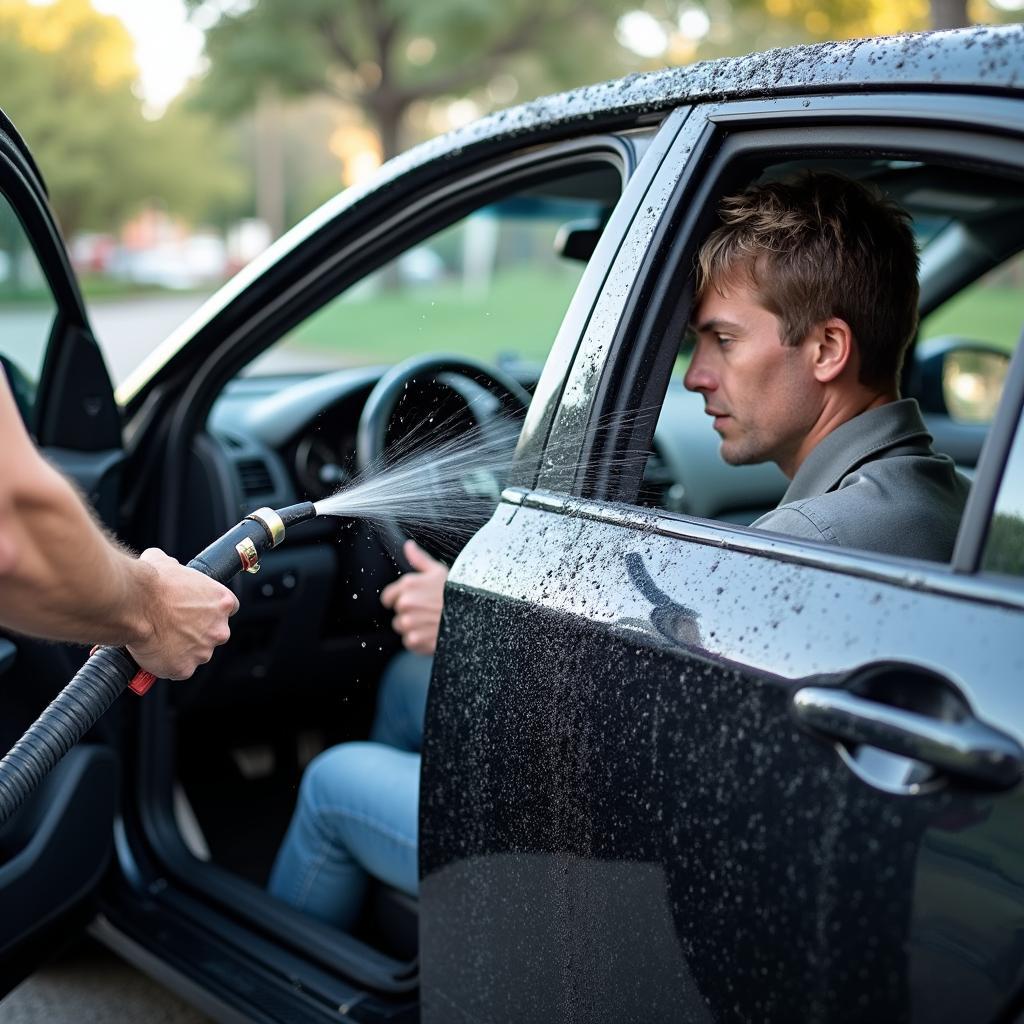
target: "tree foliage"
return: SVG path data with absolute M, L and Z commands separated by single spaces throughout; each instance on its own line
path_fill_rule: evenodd
M 519 97 L 601 79 L 629 69 L 629 56 L 614 44 L 614 21 L 626 6 L 619 0 L 479 0 L 348 0 L 261 0 L 226 7 L 220 0 L 185 0 L 203 21 L 213 22 L 207 33 L 206 51 L 212 64 L 203 89 L 209 106 L 231 116 L 251 107 L 269 87 L 288 97 L 321 93 L 358 106 L 379 133 L 384 157 L 395 154 L 403 145 L 403 122 L 411 108 L 419 102 L 485 91 L 503 73 L 498 94 L 507 102 L 516 97 L 509 75 L 514 75 Z
M 992 0 L 903 0 L 899 4 L 888 0 L 702 0 L 715 26 L 702 55 L 732 54 L 808 41 L 856 38 L 938 28 L 955 28 L 978 22 L 995 22 L 1012 20 L 1015 14 Z
M 238 187 L 236 172 L 224 162 L 214 127 L 179 104 L 158 121 L 147 121 L 132 86 L 137 73 L 132 40 L 118 19 L 98 14 L 87 0 L 62 0 L 40 7 L 23 0 L 0 0 L 0 64 L 5 70 L 3 107 L 28 142 L 46 179 L 53 204 L 66 235 L 85 229 L 110 230 L 146 203 L 156 202 L 170 211 L 188 217 L 201 217 L 210 205 L 232 194 Z

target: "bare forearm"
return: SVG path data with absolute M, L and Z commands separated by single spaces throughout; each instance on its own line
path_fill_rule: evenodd
M 155 574 L 154 570 L 123 551 L 103 533 L 69 483 L 50 467 L 38 464 L 29 478 L 8 488 L 0 515 L 0 530 L 4 549 L 0 557 L 0 621 L 12 629 L 57 640 L 119 644 L 137 643 L 148 638 L 151 628 L 147 617 Z

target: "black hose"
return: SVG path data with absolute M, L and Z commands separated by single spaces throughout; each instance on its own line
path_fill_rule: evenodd
M 70 749 L 95 723 L 132 681 L 140 667 L 124 648 L 102 647 L 95 652 L 10 751 L 0 762 L 0 826 L 8 819 L 45 776 Z M 305 502 L 275 512 L 268 509 L 258 510 L 216 540 L 188 563 L 189 567 L 225 584 L 251 563 L 238 548 L 249 541 L 256 557 L 280 542 L 287 527 L 314 517 L 316 513 L 313 503 Z M 276 537 L 268 522 L 274 516 L 281 523 Z
M 134 659 L 121 648 L 104 647 L 91 656 L 73 678 L 0 762 L 0 824 L 4 823 L 38 785 L 43 778 L 95 723 L 129 684 L 138 669 Z

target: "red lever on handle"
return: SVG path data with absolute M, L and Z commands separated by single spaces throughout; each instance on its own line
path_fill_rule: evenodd
M 128 687 L 139 696 L 144 695 L 156 680 L 157 677 L 153 674 L 144 670 L 140 670 L 133 678 Z

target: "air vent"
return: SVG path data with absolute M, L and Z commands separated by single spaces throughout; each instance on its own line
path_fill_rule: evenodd
M 268 468 L 265 461 L 258 459 L 239 460 L 237 466 L 243 494 L 247 497 L 272 493 L 275 488 Z

